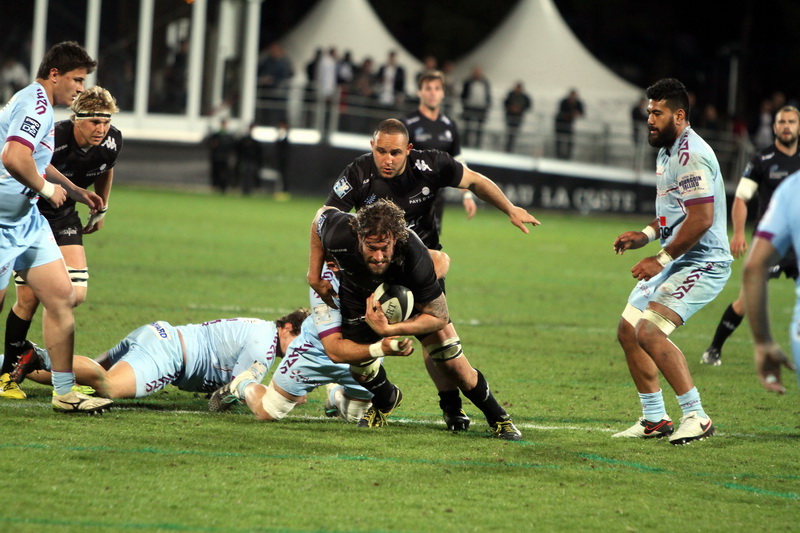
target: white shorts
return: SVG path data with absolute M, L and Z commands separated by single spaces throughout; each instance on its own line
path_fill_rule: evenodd
M 689 318 L 717 296 L 723 289 L 731 273 L 730 262 L 719 262 L 699 263 L 692 261 L 683 261 L 677 260 L 667 265 L 662 272 L 647 281 L 640 281 L 635 287 L 629 296 L 628 303 L 637 309 L 643 311 L 649 302 L 655 302 L 665 306 L 679 315 L 685 323 Z
M 31 214 L 27 222 L 18 226 L 8 227 L 0 227 L 0 287 L 5 288 L 8 284 L 13 271 L 25 270 L 62 259 L 62 255 L 47 221 L 38 211 Z

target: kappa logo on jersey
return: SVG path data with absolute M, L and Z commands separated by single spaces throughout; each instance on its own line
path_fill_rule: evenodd
M 708 182 L 702 170 L 693 170 L 679 176 L 677 181 L 682 195 L 707 192 L 709 191 L 709 187 Z
M 350 185 L 345 176 L 342 176 L 335 184 L 333 188 L 335 194 L 341 198 L 345 196 L 352 190 L 352 186 Z
M 36 138 L 41 127 L 41 123 L 31 117 L 26 116 L 21 126 L 20 125 L 20 130 L 26 133 L 32 137 L 32 138 Z
M 110 150 L 115 151 L 117 151 L 117 146 L 114 138 L 110 137 L 112 136 L 107 136 L 106 140 L 102 143 L 101 142 L 101 146 L 105 147 Z
M 414 165 L 418 170 L 425 171 L 432 171 L 432 170 L 425 161 L 421 160 L 417 160 Z

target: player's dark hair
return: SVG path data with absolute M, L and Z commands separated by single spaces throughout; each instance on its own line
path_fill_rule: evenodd
M 390 119 L 386 119 L 379 123 L 373 134 L 373 138 L 377 138 L 378 134 L 393 135 L 401 134 L 408 138 L 408 132 L 403 122 L 397 119 L 391 118 Z
M 646 89 L 646 95 L 648 99 L 656 101 L 665 101 L 666 105 L 673 113 L 682 108 L 688 118 L 690 114 L 690 105 L 688 93 L 684 85 L 676 79 L 672 78 L 666 78 L 659 81 Z
M 276 320 L 275 322 L 279 330 L 287 324 L 292 324 L 292 334 L 299 335 L 303 321 L 310 315 L 308 309 L 302 308 L 298 308 L 298 309 Z
M 386 199 L 381 199 L 360 209 L 351 220 L 351 226 L 360 240 L 372 236 L 392 235 L 400 243 L 405 243 L 408 237 L 408 230 L 406 226 L 404 211 L 390 200 Z
M 443 72 L 439 70 L 428 70 L 419 76 L 418 83 L 418 89 L 422 89 L 423 85 L 428 82 L 438 80 L 439 80 L 444 88 L 445 84 L 445 76 Z
M 83 47 L 74 41 L 65 41 L 52 46 L 45 54 L 39 66 L 37 73 L 37 79 L 48 79 L 51 69 L 55 68 L 62 74 L 81 68 L 85 68 L 88 74 L 94 71 L 98 63 L 90 57 Z

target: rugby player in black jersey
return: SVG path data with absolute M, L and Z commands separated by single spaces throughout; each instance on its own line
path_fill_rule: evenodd
M 361 344 L 374 343 L 375 349 L 371 358 L 359 364 L 350 364 L 353 377 L 373 394 L 372 405 L 358 423 L 359 427 L 380 427 L 386 424 L 386 418 L 402 401 L 402 392 L 389 381 L 385 368 L 381 363 L 383 337 L 414 335 L 437 361 L 442 371 L 484 414 L 495 437 L 507 440 L 520 440 L 522 436 L 507 413 L 493 396 L 483 375 L 471 366 L 462 352 L 460 342 L 450 320 L 446 299 L 435 273 L 434 264 L 429 251 L 416 234 L 407 228 L 403 211 L 388 199 L 379 199 L 361 209 L 354 215 L 326 205 L 318 211 L 313 224 L 314 232 L 326 253 L 333 259 L 340 271 L 339 299 L 342 315 L 342 333 L 345 338 Z M 416 312 L 406 321 L 390 324 L 374 297 L 374 290 L 383 282 L 402 285 L 414 292 Z
M 402 119 L 409 133 L 409 142 L 418 150 L 428 150 L 433 149 L 445 152 L 456 158 L 460 155 L 461 147 L 457 125 L 451 118 L 444 114 L 441 108 L 445 96 L 444 83 L 444 74 L 437 70 L 430 70 L 423 73 L 418 79 L 419 108 Z M 434 205 L 437 229 L 441 233 L 443 215 L 445 204 L 444 190 L 440 190 L 436 197 Z M 463 203 L 468 219 L 472 218 L 476 211 L 476 206 L 472 192 L 465 191 L 463 195 Z
M 48 221 L 65 261 L 74 289 L 76 306 L 85 301 L 89 276 L 82 236 L 100 230 L 103 226 L 114 175 L 114 167 L 122 145 L 122 135 L 118 129 L 111 125 L 111 116 L 119 110 L 115 100 L 108 91 L 96 86 L 83 91 L 70 106 L 73 113 L 70 119 L 57 122 L 55 126 L 55 145 L 51 165 L 78 186 L 84 188 L 94 186 L 95 192 L 102 198 L 103 206 L 97 213 L 90 215 L 86 225 L 82 225 L 73 199 L 69 198 L 57 208 L 41 197 L 36 206 Z M 33 292 L 19 276 L 15 276 L 17 300 L 7 316 L 5 336 L 5 355 L 0 375 L 10 372 L 19 355 L 31 346 L 25 340 L 39 303 Z
M 800 170 L 800 153 L 798 153 L 798 138 L 800 134 L 800 110 L 793 106 L 784 106 L 775 115 L 773 127 L 775 138 L 773 145 L 765 148 L 753 156 L 744 171 L 736 190 L 731 213 L 733 233 L 730 243 L 731 252 L 736 258 L 744 256 L 747 250 L 745 231 L 748 209 L 747 205 L 754 195 L 758 194 L 758 210 L 754 226 L 757 226 L 769 203 L 773 193 L 780 183 L 789 175 Z M 726 340 L 740 326 L 745 314 L 743 287 L 737 299 L 726 308 L 720 320 L 711 343 L 701 357 L 701 363 L 717 366 L 721 365 L 721 350 Z M 798 275 L 795 252 L 790 248 L 787 253 L 770 273 L 771 278 L 778 278 L 782 272 L 788 277 L 796 280 Z
M 442 187 L 456 187 L 469 190 L 508 215 L 511 222 L 526 234 L 530 231 L 525 224 L 539 225 L 538 221 L 523 208 L 513 205 L 494 182 L 467 167 L 443 152 L 433 150 L 423 151 L 413 150 L 408 141 L 408 133 L 403 123 L 395 119 L 387 119 L 379 125 L 371 141 L 372 152 L 358 158 L 346 168 L 335 184 L 326 204 L 346 212 L 369 204 L 380 198 L 389 198 L 405 211 L 405 219 L 408 227 L 414 231 L 429 249 L 442 255 L 432 206 L 437 192 Z M 471 376 L 452 381 L 452 389 L 441 387 L 442 383 L 433 378 L 439 390 L 440 403 L 446 423 L 451 430 L 467 429 L 470 421 L 463 410 L 458 390 L 473 385 L 480 375 L 465 362 L 464 371 Z M 333 304 L 330 284 L 319 278 L 325 252 L 314 229 L 310 238 L 311 245 L 308 278 L 310 284 L 329 304 Z M 459 342 L 456 356 L 461 354 L 460 343 L 452 323 L 444 328 L 450 333 L 446 336 Z M 433 363 L 441 368 L 445 354 L 438 354 Z M 442 281 L 446 270 L 435 272 Z M 454 387 L 460 380 L 468 385 Z

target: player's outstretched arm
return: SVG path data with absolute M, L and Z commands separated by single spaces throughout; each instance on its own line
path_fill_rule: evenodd
M 394 337 L 384 338 L 371 345 L 359 344 L 343 338 L 340 332 L 327 335 L 321 339 L 326 354 L 334 363 L 359 364 L 382 356 L 407 356 L 413 354 L 413 343 L 411 339 Z
M 523 208 L 514 205 L 494 182 L 487 177 L 464 166 L 464 172 L 461 181 L 458 186 L 459 188 L 468 189 L 486 202 L 491 204 L 504 213 L 507 214 L 512 224 L 525 233 L 530 233 L 527 224 L 534 226 L 540 225 L 540 222 Z

